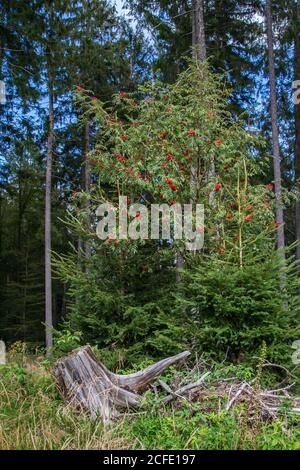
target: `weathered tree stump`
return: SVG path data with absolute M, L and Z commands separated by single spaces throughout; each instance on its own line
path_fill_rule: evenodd
M 121 415 L 119 410 L 131 408 L 135 408 L 141 405 L 142 396 L 137 393 L 144 391 L 166 368 L 190 355 L 190 352 L 186 351 L 171 357 L 162 360 L 136 373 L 125 375 L 116 374 L 108 370 L 96 357 L 89 346 L 85 346 L 74 351 L 67 356 L 58 360 L 55 365 L 53 372 L 59 390 L 64 399 L 73 405 L 88 412 L 93 420 L 100 416 L 105 424 L 111 423 L 112 419 Z

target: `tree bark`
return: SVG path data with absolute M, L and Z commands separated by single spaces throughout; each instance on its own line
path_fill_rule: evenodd
M 0 365 L 5 365 L 6 363 L 6 346 L 4 341 L 2 340 L 0 340 Z
M 91 172 L 90 163 L 88 158 L 88 154 L 90 145 L 90 124 L 88 120 L 87 120 L 84 127 L 84 184 L 84 189 L 86 193 L 90 193 L 91 181 Z M 91 245 L 87 240 L 84 245 L 85 255 L 88 260 L 91 255 Z M 86 222 L 89 228 L 91 220 L 89 214 L 88 214 Z M 88 201 L 86 207 L 88 213 L 90 209 L 90 204 Z
M 193 57 L 195 61 L 200 63 L 205 61 L 207 56 L 206 49 L 205 29 L 204 20 L 204 0 L 193 0 L 192 5 L 192 37 L 193 53 Z M 198 156 L 197 166 L 191 168 L 191 181 L 192 195 L 194 199 L 197 199 L 198 182 L 198 178 L 200 167 L 200 156 Z M 215 177 L 215 167 L 214 158 L 212 158 L 210 164 L 207 177 L 209 181 Z M 214 190 L 209 195 L 209 202 L 210 206 L 213 202 L 214 196 Z M 201 80 L 201 73 L 199 73 L 199 80 Z M 191 202 L 195 202 L 193 199 Z
M 54 135 L 54 115 L 53 92 L 51 83 L 49 86 L 49 126 L 47 144 L 46 171 L 45 198 L 45 313 L 46 335 L 46 348 L 47 356 L 51 356 L 51 349 L 53 344 L 52 331 L 53 324 L 52 313 L 52 284 L 51 261 L 51 247 L 52 243 L 51 236 L 51 204 L 52 182 L 52 167 L 53 157 Z
M 192 5 L 192 35 L 193 53 L 194 57 L 197 61 L 202 62 L 206 60 L 206 45 L 205 38 L 204 17 L 204 13 L 203 0 L 193 0 Z
M 186 351 L 158 362 L 139 372 L 126 375 L 122 375 L 116 374 L 108 370 L 96 357 L 89 346 L 85 346 L 74 351 L 67 356 L 57 361 L 54 367 L 53 372 L 59 390 L 63 398 L 72 404 L 72 405 L 89 413 L 93 420 L 100 416 L 103 420 L 104 424 L 109 424 L 112 420 L 120 415 L 120 410 L 140 406 L 142 401 L 142 396 L 137 393 L 145 391 L 150 384 L 169 366 L 189 356 L 190 352 Z
M 285 247 L 284 224 L 283 226 L 284 221 L 282 201 L 281 174 L 281 163 L 279 141 L 278 121 L 277 106 L 276 85 L 273 41 L 272 18 L 272 7 L 271 0 L 266 0 L 266 16 L 267 38 L 268 51 L 269 73 L 270 99 L 271 122 L 272 126 L 272 144 L 273 154 L 274 180 L 276 204 L 276 223 L 278 224 L 277 237 L 277 245 L 279 249 L 283 249 Z M 282 253 L 283 257 L 284 253 Z

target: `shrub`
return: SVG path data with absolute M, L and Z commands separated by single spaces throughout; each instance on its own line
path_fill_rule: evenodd
M 283 273 L 282 262 L 275 252 L 264 259 L 248 261 L 242 268 L 223 260 L 211 258 L 204 261 L 199 260 L 189 269 L 184 272 L 184 281 L 181 287 L 181 293 L 178 297 L 178 310 L 185 313 L 184 318 L 190 326 L 190 335 L 191 341 L 196 349 L 208 352 L 216 358 L 220 359 L 227 357 L 236 361 L 246 360 L 257 352 L 262 342 L 266 341 L 268 358 L 276 362 L 287 365 L 291 363 L 292 342 L 300 336 L 299 323 L 298 280 L 294 265 L 289 260 L 284 270 L 286 286 L 284 292 L 281 287 L 280 272 Z

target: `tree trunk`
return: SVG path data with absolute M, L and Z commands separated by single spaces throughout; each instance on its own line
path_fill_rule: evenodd
M 285 245 L 284 228 L 283 224 L 284 220 L 283 215 L 281 182 L 281 163 L 279 143 L 278 121 L 277 114 L 276 80 L 275 77 L 274 51 L 273 44 L 272 17 L 272 11 L 271 0 L 266 0 L 266 16 L 267 38 L 268 51 L 269 73 L 270 95 L 270 105 L 272 129 L 272 141 L 273 155 L 274 179 L 276 203 L 276 223 L 278 224 L 277 239 L 277 245 L 279 249 L 283 249 Z M 281 256 L 285 256 L 283 252 Z
M 4 341 L 2 340 L 0 340 L 0 365 L 5 365 L 6 363 L 6 346 Z
M 84 183 L 84 188 L 85 192 L 89 193 L 91 184 L 91 170 L 88 155 L 90 144 L 90 124 L 88 120 L 87 120 L 84 127 Z M 90 244 L 87 240 L 84 245 L 85 253 L 87 260 L 91 257 L 91 248 Z M 89 228 L 90 225 L 90 217 L 88 214 L 86 222 Z M 87 202 L 86 208 L 88 213 L 90 208 L 90 204 L 91 203 Z
M 120 416 L 119 410 L 140 407 L 142 400 L 142 396 L 137 393 L 143 392 L 166 368 L 190 355 L 188 351 L 176 355 L 160 361 L 139 372 L 126 375 L 122 375 L 116 374 L 108 370 L 96 357 L 89 346 L 85 346 L 74 351 L 67 356 L 57 361 L 54 367 L 53 373 L 59 390 L 64 399 L 71 403 L 72 405 L 89 413 L 93 420 L 100 416 L 103 420 L 104 424 L 109 424 L 113 418 Z
M 47 145 L 46 170 L 45 206 L 45 312 L 46 334 L 46 346 L 47 356 L 51 356 L 51 349 L 53 344 L 52 331 L 53 324 L 52 315 L 52 285 L 51 262 L 51 197 L 52 175 L 53 150 L 54 140 L 54 116 L 53 95 L 52 84 L 49 87 L 49 125 Z
M 192 5 L 192 36 L 193 56 L 196 62 L 202 62 L 206 60 L 206 54 L 205 31 L 204 27 L 203 4 L 203 0 L 193 0 Z M 191 167 L 191 177 L 192 195 L 197 192 L 198 178 L 198 167 Z
M 296 239 L 299 243 L 296 249 L 296 258 L 298 262 L 298 271 L 300 271 L 300 204 L 299 196 L 300 192 L 300 104 L 295 104 L 295 172 L 296 186 L 298 193 L 298 197 L 296 203 L 295 226 L 295 231 Z M 295 10 L 295 25 L 294 32 L 295 36 L 294 45 L 294 80 L 300 80 L 300 29 L 299 31 L 300 23 L 300 1 L 298 0 Z
M 193 0 L 192 5 L 192 37 L 193 51 L 194 57 L 197 61 L 202 62 L 206 59 L 206 47 L 205 36 L 204 19 L 204 15 L 203 0 Z
M 206 61 L 206 41 L 205 36 L 204 13 L 204 0 L 193 0 L 192 5 L 192 34 L 193 56 L 195 61 L 200 63 Z M 193 198 L 192 202 L 195 202 L 194 199 L 197 199 L 198 181 L 198 177 L 200 169 L 200 156 L 198 156 L 197 166 L 191 168 L 191 180 L 192 194 Z M 207 178 L 209 181 L 215 178 L 215 164 L 213 156 L 211 159 L 210 166 L 208 171 Z M 211 191 L 209 195 L 209 205 L 213 205 L 214 195 L 214 191 Z M 199 80 L 201 80 L 201 74 L 200 72 Z
M 176 256 L 176 284 L 180 284 L 182 282 L 182 278 L 181 271 L 184 267 L 184 258 L 183 254 L 179 251 L 177 251 Z

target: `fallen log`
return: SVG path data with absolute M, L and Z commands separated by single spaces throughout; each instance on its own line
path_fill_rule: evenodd
M 189 356 L 190 352 L 186 351 L 171 357 L 162 360 L 138 372 L 126 375 L 115 374 L 107 369 L 97 358 L 89 346 L 86 346 L 73 351 L 67 356 L 60 359 L 54 365 L 53 373 L 59 390 L 64 399 L 76 407 L 87 411 L 93 420 L 100 416 L 103 420 L 104 424 L 108 424 L 116 417 L 120 415 L 120 409 L 136 408 L 141 405 L 142 396 L 137 393 L 143 391 L 169 366 Z

